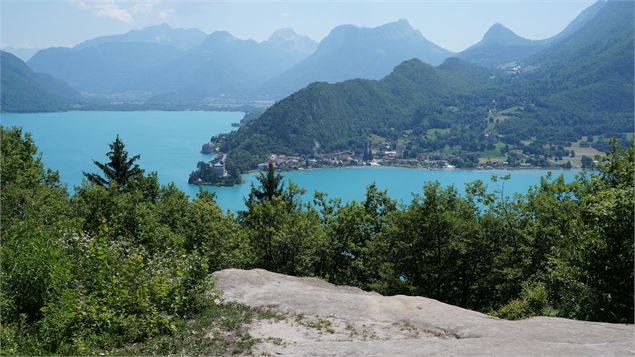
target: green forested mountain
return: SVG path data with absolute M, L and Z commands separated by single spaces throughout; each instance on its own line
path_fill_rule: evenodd
M 558 158 L 571 154 L 562 149 L 584 136 L 621 137 L 633 131 L 633 10 L 630 2 L 607 2 L 581 27 L 553 46 L 527 59 L 523 64 L 526 70 L 514 74 L 484 69 L 455 58 L 449 59 L 436 68 L 416 60 L 405 61 L 383 80 L 352 80 L 334 84 L 314 83 L 279 102 L 235 133 L 223 136 L 218 140 L 223 151 L 230 153 L 228 163 L 245 170 L 270 153 L 294 154 L 308 156 L 346 150 L 361 153 L 371 137 L 379 137 L 401 147 L 403 152 L 413 155 L 451 152 L 464 157 L 497 155 L 514 162 L 516 153 L 536 157 L 535 165 L 546 166 L 548 157 Z
M 7 52 L 0 51 L 1 73 L 1 85 L 0 89 L 1 103 L 1 110 L 10 112 L 33 111 L 51 111 L 66 110 L 70 108 L 70 104 L 80 99 L 80 94 L 74 89 L 62 81 L 49 75 L 35 72 L 30 69 L 25 63 L 15 56 Z
M 279 102 L 234 135 L 239 149 L 246 146 L 257 151 L 279 151 L 292 154 L 310 154 L 315 150 L 328 151 L 362 147 L 371 133 L 387 137 L 396 130 L 401 131 L 414 128 L 413 124 L 419 120 L 433 121 L 444 115 L 453 116 L 447 106 L 459 106 L 466 110 L 474 104 L 483 104 L 481 95 L 473 95 L 475 89 L 484 90 L 487 86 L 488 71 L 453 57 L 437 68 L 413 58 L 401 64 L 388 76 L 380 81 L 357 79 L 334 84 L 319 82 L 314 83 Z M 423 112 L 415 116 L 418 109 L 438 114 L 438 118 L 429 117 Z
M 526 65 L 539 67 L 527 75 L 528 80 L 534 88 L 544 92 L 543 88 L 547 89 L 549 94 L 555 92 L 578 105 L 583 105 L 586 110 L 628 110 L 632 108 L 632 100 L 633 62 L 633 3 L 625 1 L 611 1 L 606 3 L 586 25 L 559 41 L 557 46 L 552 46 L 524 61 Z
M 567 37 L 559 40 L 558 45 L 552 46 L 524 61 L 524 65 L 536 68 L 511 78 L 511 93 L 519 97 L 532 98 L 537 108 L 536 112 L 524 117 L 524 122 L 510 122 L 506 129 L 507 133 L 523 136 L 539 134 L 552 138 L 563 133 L 568 127 L 575 127 L 574 131 L 567 134 L 569 140 L 575 140 L 576 136 L 585 135 L 614 134 L 633 131 L 633 82 L 634 78 L 633 7 L 631 2 L 619 1 L 610 1 L 605 3 L 585 25 Z
M 369 143 L 371 136 L 379 137 L 394 143 L 400 141 L 407 151 L 414 157 L 432 147 L 437 149 L 453 142 L 463 142 L 464 150 L 475 151 L 485 148 L 489 143 L 478 135 L 487 128 L 486 116 L 495 92 L 497 81 L 492 79 L 489 71 L 465 61 L 451 57 L 438 67 L 426 64 L 417 59 L 412 59 L 401 64 L 388 76 L 380 81 L 356 79 L 334 84 L 314 83 L 279 102 L 237 131 L 217 138 L 223 152 L 229 152 L 227 163 L 232 174 L 249 169 L 272 153 L 309 157 L 341 151 L 351 151 L 360 155 Z M 431 137 L 427 134 L 431 131 L 438 130 L 448 135 Z
M 545 40 L 550 43 L 554 43 L 569 36 L 575 32 L 579 29 L 585 26 L 587 22 L 591 20 L 602 8 L 607 2 L 607 0 L 597 0 L 594 4 L 586 8 L 581 12 L 559 33 Z

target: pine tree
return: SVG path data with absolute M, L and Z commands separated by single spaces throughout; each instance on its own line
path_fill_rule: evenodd
M 363 157 L 363 161 L 372 161 L 373 159 L 372 150 L 369 143 L 368 142 L 364 150 Z
M 250 194 L 248 200 L 249 204 L 255 201 L 262 202 L 283 195 L 284 189 L 283 177 L 275 172 L 275 169 L 273 163 L 269 163 L 267 173 L 260 173 L 259 177 L 257 178 L 260 184 L 260 188 L 257 188 L 252 185 Z
M 117 135 L 115 142 L 109 144 L 111 151 L 106 154 L 110 161 L 107 163 L 103 163 L 93 160 L 94 164 L 103 172 L 103 176 L 96 173 L 88 173 L 84 172 L 84 176 L 91 182 L 100 186 L 107 186 L 115 183 L 121 189 L 128 188 L 131 182 L 135 180 L 143 177 L 143 171 L 135 162 L 140 158 L 139 154 L 129 158 L 124 144 Z

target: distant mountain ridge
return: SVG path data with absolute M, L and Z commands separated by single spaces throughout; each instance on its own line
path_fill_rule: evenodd
M 494 43 L 501 45 L 508 45 L 513 46 L 534 44 L 541 41 L 533 41 L 519 36 L 509 29 L 499 23 L 495 23 L 497 24 L 492 25 L 485 34 L 482 41 L 472 47 L 477 47 L 486 45 Z
M 65 81 L 87 95 L 108 95 L 126 93 L 134 97 L 143 96 L 148 97 L 152 93 L 136 93 L 135 82 L 140 73 L 169 62 L 176 59 L 192 46 L 198 45 L 205 37 L 204 33 L 195 29 L 174 29 L 165 24 L 131 31 L 124 34 L 100 37 L 83 42 L 72 48 L 56 47 L 40 50 L 26 63 L 35 71 L 50 74 Z
M 261 42 L 239 39 L 227 32 L 217 31 L 208 35 L 197 29 L 179 29 L 163 24 L 121 34 L 101 37 L 85 41 L 72 48 L 50 48 L 39 51 L 27 62 L 35 71 L 49 74 L 62 79 L 89 97 L 156 102 L 199 102 L 208 98 L 227 98 L 241 100 L 278 100 L 315 81 L 333 83 L 354 78 L 381 79 L 400 63 L 412 57 L 436 66 L 455 54 L 429 41 L 404 19 L 374 28 L 368 28 L 345 25 L 337 26 L 319 43 L 288 28 L 275 31 L 268 40 Z M 544 40 L 531 40 L 520 37 L 500 23 L 494 24 L 484 35 L 481 41 L 455 56 L 487 68 L 497 68 L 503 65 L 520 63 L 554 44 L 580 28 L 604 6 L 605 1 L 600 1 L 586 9 L 559 34 Z
M 98 37 L 97 38 L 85 41 L 75 46 L 74 49 L 83 49 L 89 47 L 95 47 L 105 43 L 151 43 L 171 46 L 183 51 L 190 49 L 198 45 L 204 40 L 207 35 L 201 30 L 194 28 L 185 29 L 183 28 L 173 28 L 164 23 L 159 25 L 147 27 L 140 30 L 132 30 L 126 33 L 122 34 Z
M 288 68 L 313 52 L 317 44 L 308 37 L 296 34 L 292 29 L 282 29 L 275 32 L 268 40 L 261 43 L 251 40 L 241 40 L 224 31 L 217 31 L 208 35 L 197 29 L 177 29 L 164 24 L 128 32 L 120 35 L 105 36 L 83 42 L 72 48 L 50 48 L 39 51 L 27 62 L 35 71 L 47 73 L 62 79 L 89 96 L 115 97 L 125 99 L 175 98 L 189 100 L 199 100 L 208 96 L 238 96 L 251 91 L 253 87 Z
M 163 100 L 198 100 L 208 97 L 216 97 L 253 98 L 257 96 L 255 89 L 267 80 L 282 72 L 312 53 L 318 45 L 308 37 L 299 35 L 291 29 L 283 29 L 274 32 L 267 41 L 259 42 L 239 39 L 224 31 L 213 32 L 198 46 L 177 59 L 155 69 L 137 81 L 142 90 L 158 89 L 160 95 L 154 99 Z
M 336 27 L 319 43 L 288 28 L 275 31 L 266 41 L 243 40 L 223 31 L 217 31 L 208 35 L 197 29 L 179 29 L 163 24 L 112 36 L 104 36 L 85 41 L 72 48 L 51 48 L 40 50 L 27 63 L 36 72 L 45 73 L 62 80 L 80 91 L 88 98 L 155 103 L 200 103 L 212 98 L 244 100 L 278 100 L 314 82 L 334 83 L 349 79 L 380 79 L 389 74 L 399 63 L 414 58 L 433 65 L 439 65 L 447 58 L 454 56 L 486 68 L 499 69 L 505 66 L 513 66 L 514 71 L 524 72 L 554 65 L 558 60 L 544 60 L 552 52 L 556 52 L 563 44 L 582 30 L 613 1 L 600 0 L 580 13 L 562 32 L 544 40 L 530 40 L 517 35 L 500 23 L 494 24 L 484 35 L 482 40 L 457 55 L 429 41 L 404 19 L 373 28 L 344 25 Z M 573 55 L 569 60 L 578 62 Z
M 399 62 L 415 57 L 435 66 L 453 54 L 426 39 L 404 19 L 374 28 L 361 28 L 350 25 L 338 26 L 318 45 L 315 41 L 288 28 L 275 31 L 267 41 L 259 42 L 239 39 L 224 31 L 217 31 L 209 35 L 195 29 L 175 29 L 165 24 L 132 31 L 120 35 L 104 36 L 83 42 L 72 48 L 51 48 L 39 51 L 27 62 L 33 69 L 59 77 L 89 96 L 95 95 L 123 99 L 139 99 L 155 101 L 198 101 L 208 97 L 219 97 L 249 99 L 278 99 L 315 81 L 335 82 L 355 78 L 379 79 L 388 74 Z
M 362 28 L 351 25 L 344 25 L 336 27 L 320 43 L 316 51 L 301 62 L 268 82 L 261 91 L 276 97 L 283 96 L 301 88 L 314 81 L 328 82 L 332 83 L 344 80 L 357 78 L 368 79 L 379 79 L 390 73 L 394 67 L 405 60 L 413 58 L 418 58 L 427 63 L 438 65 L 453 53 L 426 39 L 420 32 L 411 27 L 407 20 L 402 19 L 395 22 L 372 28 Z
M 540 40 L 531 40 L 519 36 L 502 24 L 498 23 L 492 25 L 484 35 L 481 41 L 457 54 L 458 57 L 472 62 L 485 67 L 494 68 L 511 63 L 515 64 L 533 56 L 545 49 L 556 44 L 561 40 L 571 35 L 581 28 L 597 14 L 602 8 L 606 4 L 606 0 L 600 0 L 589 7 L 585 9 L 570 23 L 559 33 L 549 38 Z
M 458 54 L 459 57 L 485 67 L 493 68 L 504 64 L 526 58 L 537 53 L 546 47 L 547 43 L 543 40 L 536 41 L 527 39 L 519 36 L 501 24 L 497 23 L 490 27 L 481 41 Z
M 3 47 L 5 48 L 0 48 L 0 50 L 10 53 L 21 59 L 21 60 L 25 62 L 29 60 L 34 54 L 40 50 L 41 49 L 35 48 L 25 48 L 7 47 Z
M 80 100 L 80 94 L 75 90 L 62 81 L 49 75 L 40 73 L 35 73 L 21 60 L 15 56 L 5 51 L 0 51 L 1 75 L 0 89 L 1 97 L 0 109 L 4 112 L 47 111 L 53 111 L 66 110 L 70 109 L 72 103 Z
M 164 64 L 181 56 L 181 51 L 171 46 L 152 43 L 122 42 L 106 43 L 77 49 L 60 47 L 45 49 L 38 52 L 27 62 L 30 67 L 39 72 L 50 74 L 65 81 L 82 92 L 89 94 L 110 94 L 130 91 L 134 85 L 133 78 L 137 77 L 139 72 Z

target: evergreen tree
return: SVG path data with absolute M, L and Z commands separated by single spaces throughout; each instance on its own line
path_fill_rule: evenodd
M 368 142 L 364 150 L 363 157 L 363 161 L 372 161 L 373 159 L 372 151 L 369 143 Z
M 283 177 L 275 172 L 275 168 L 272 163 L 269 163 L 267 172 L 266 174 L 261 172 L 257 179 L 259 182 L 259 188 L 257 188 L 252 185 L 250 194 L 247 201 L 249 205 L 254 202 L 261 202 L 272 199 L 275 197 L 282 196 L 284 192 L 284 188 Z
M 110 161 L 107 163 L 102 163 L 95 160 L 94 164 L 102 171 L 104 176 L 94 173 L 88 173 L 84 172 L 84 176 L 91 182 L 100 186 L 106 186 L 115 183 L 121 188 L 127 188 L 132 181 L 143 178 L 143 171 L 135 162 L 140 158 L 139 154 L 129 158 L 124 144 L 117 135 L 115 141 L 109 145 L 111 150 L 107 155 Z

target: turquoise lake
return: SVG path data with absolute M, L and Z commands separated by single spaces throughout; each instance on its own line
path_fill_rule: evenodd
M 31 133 L 41 153 L 46 166 L 60 171 L 62 182 L 67 184 L 70 191 L 82 182 L 82 172 L 96 170 L 92 160 L 105 161 L 109 145 L 118 133 L 126 145 L 129 153 L 141 155 L 140 165 L 147 171 L 157 171 L 162 184 L 173 182 L 181 189 L 191 195 L 195 195 L 199 187 L 187 184 L 188 176 L 198 161 L 208 160 L 212 157 L 200 153 L 201 145 L 214 135 L 232 130 L 231 124 L 239 121 L 244 114 L 237 112 L 177 112 L 155 111 L 119 112 L 94 112 L 31 113 L 0 113 L 0 120 L 4 126 L 19 126 Z M 345 201 L 363 199 L 366 187 L 374 182 L 382 189 L 387 189 L 391 197 L 406 203 L 410 201 L 413 193 L 421 193 L 425 181 L 438 181 L 444 186 L 453 185 L 463 190 L 464 183 L 479 179 L 487 183 L 491 190 L 500 190 L 502 186 L 489 182 L 491 176 L 511 174 L 511 180 L 506 182 L 504 189 L 506 194 L 525 193 L 529 186 L 538 184 L 541 176 L 547 175 L 548 170 L 429 170 L 393 167 L 353 167 L 284 172 L 284 176 L 307 190 L 306 198 L 310 199 L 314 190 L 327 193 L 331 197 L 339 197 Z M 216 193 L 218 202 L 224 209 L 239 210 L 244 207 L 243 199 L 249 192 L 251 183 L 256 181 L 257 173 L 243 175 L 243 184 L 232 187 L 209 187 L 203 188 Z M 572 180 L 578 172 L 573 170 L 554 170 L 552 174 L 564 174 L 566 179 Z

